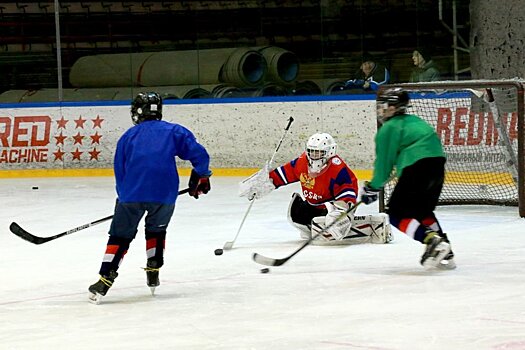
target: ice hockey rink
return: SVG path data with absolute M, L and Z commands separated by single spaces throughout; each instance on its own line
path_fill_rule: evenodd
M 26 242 L 8 231 L 13 220 L 35 235 L 50 236 L 112 214 L 115 195 L 113 177 L 89 178 L 0 179 L 0 265 L 2 280 L 0 287 L 0 349 L 362 349 L 376 350 L 477 349 L 508 350 L 525 349 L 525 221 L 519 218 L 516 207 L 470 206 L 440 207 L 436 213 L 452 242 L 458 268 L 452 271 L 426 271 L 418 263 L 424 247 L 395 230 L 391 244 L 367 244 L 339 247 L 308 246 L 285 264 L 263 275 L 251 257 L 254 252 L 277 258 L 285 257 L 300 245 L 298 233 L 287 223 L 286 212 L 291 193 L 299 189 L 299 184 L 282 188 L 254 203 L 233 249 L 220 256 L 213 255 L 215 250 L 234 238 L 249 202 L 237 196 L 238 177 L 212 177 L 212 192 L 197 200 L 185 195 L 180 197 L 168 233 L 164 268 L 160 271 L 161 284 L 153 297 L 145 283 L 145 244 L 142 228 L 125 257 L 114 285 L 100 305 L 88 303 L 87 288 L 98 279 L 98 271 L 107 239 L 109 221 L 41 245 Z M 377 204 L 357 208 L 360 214 L 376 213 Z M 181 189 L 185 187 L 188 178 L 182 178 Z

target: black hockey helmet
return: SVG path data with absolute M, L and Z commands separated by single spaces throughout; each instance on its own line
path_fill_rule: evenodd
M 131 104 L 131 117 L 133 124 L 137 125 L 145 120 L 162 120 L 162 98 L 158 93 L 154 92 L 140 92 L 134 99 Z
M 410 98 L 407 92 L 401 88 L 390 88 L 385 90 L 381 90 L 378 94 L 376 100 L 379 121 L 384 121 L 391 117 L 385 117 L 382 115 L 384 110 L 391 106 L 395 107 L 395 111 L 392 116 L 396 115 L 405 113 L 409 103 Z

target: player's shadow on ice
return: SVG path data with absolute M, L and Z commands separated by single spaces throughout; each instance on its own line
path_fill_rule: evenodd
M 187 297 L 182 293 L 164 293 L 158 292 L 153 296 L 147 289 L 144 293 L 133 295 L 119 295 L 109 296 L 109 294 L 102 299 L 100 304 L 102 305 L 121 304 L 119 305 L 126 304 L 151 303 L 166 300 L 180 299 Z
M 407 269 L 386 269 L 382 271 L 375 269 L 369 273 L 371 274 L 390 275 L 390 276 L 394 275 L 405 276 L 419 276 L 423 277 L 447 275 L 454 272 L 454 270 L 443 270 L 435 268 L 433 269 L 426 269 L 422 267 L 416 267 Z

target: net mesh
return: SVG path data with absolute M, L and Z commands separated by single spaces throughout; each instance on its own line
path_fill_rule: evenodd
M 523 113 L 523 104 L 518 100 L 524 96 L 519 84 L 498 82 L 471 82 L 462 86 L 460 82 L 425 84 L 401 84 L 395 86 L 404 88 L 409 92 L 411 100 L 407 113 L 418 115 L 434 127 L 441 140 L 447 156 L 445 185 L 441 194 L 439 204 L 484 204 L 519 205 L 520 183 L 518 158 L 519 150 L 523 143 L 518 141 L 522 134 L 518 132 L 518 125 L 522 125 Z M 385 186 L 382 208 L 387 203 L 396 182 L 396 177 Z

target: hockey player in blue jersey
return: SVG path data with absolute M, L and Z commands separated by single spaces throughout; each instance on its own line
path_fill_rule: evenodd
M 210 190 L 210 181 L 209 156 L 205 148 L 197 142 L 192 132 L 178 124 L 162 121 L 162 99 L 159 94 L 152 92 L 137 94 L 131 105 L 131 116 L 134 126 L 126 131 L 118 141 L 114 159 L 114 169 L 116 184 L 117 200 L 106 249 L 100 269 L 100 279 L 89 287 L 90 300 L 96 303 L 105 295 L 118 275 L 117 270 L 137 232 L 138 225 L 145 213 L 145 230 L 147 261 L 146 267 L 147 283 L 153 293 L 155 288 L 159 285 L 159 270 L 163 265 L 163 259 L 166 231 L 174 210 L 178 194 L 179 180 L 175 157 L 190 161 L 193 167 L 189 182 L 189 194 L 196 198 Z

